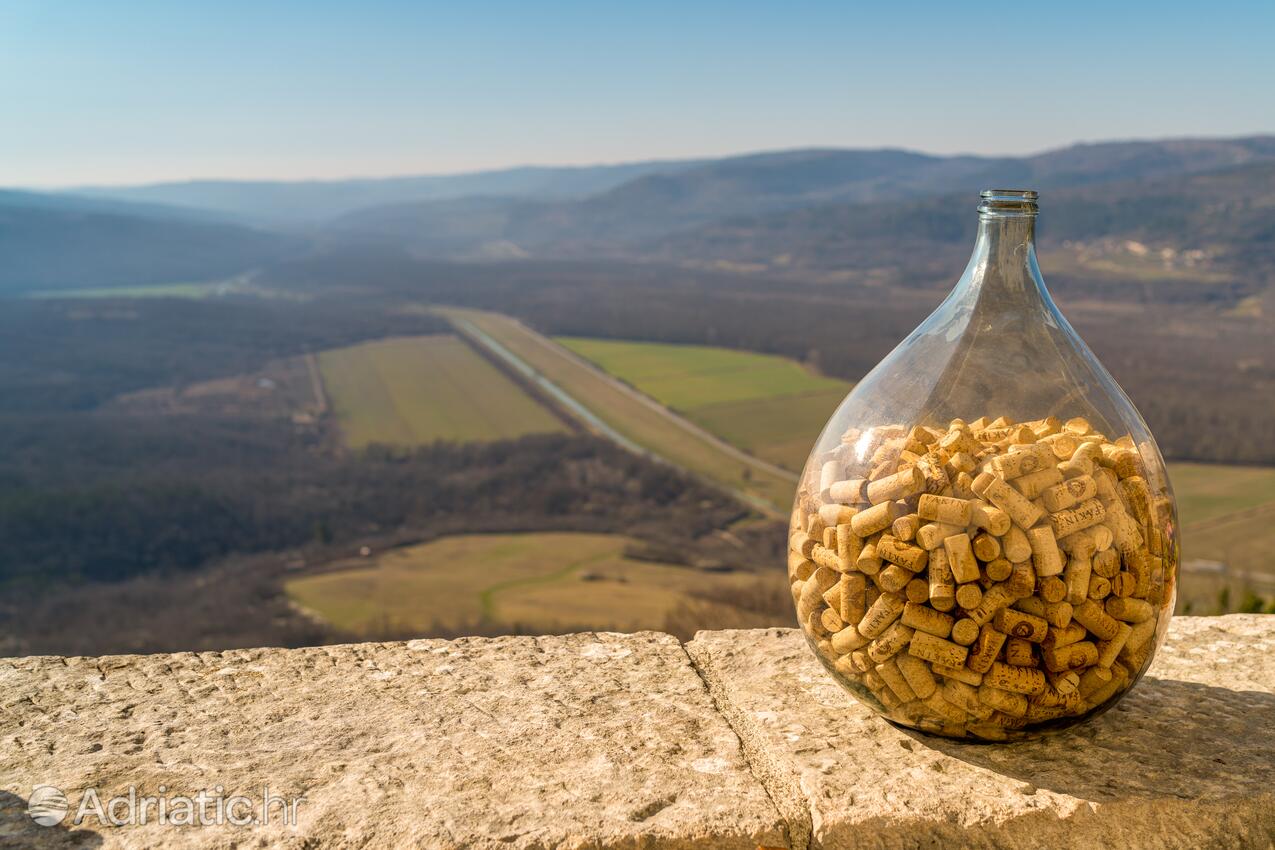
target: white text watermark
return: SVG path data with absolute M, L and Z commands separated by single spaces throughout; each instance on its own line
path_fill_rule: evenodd
M 76 803 L 60 789 L 50 785 L 36 785 L 28 799 L 27 814 L 40 826 L 55 826 L 69 820 L 69 825 L 129 826 L 151 824 L 179 826 L 207 826 L 228 825 L 237 827 L 279 825 L 296 826 L 300 804 L 306 801 L 304 796 L 285 797 L 271 792 L 268 786 L 262 786 L 259 794 L 227 794 L 223 786 L 200 790 L 192 794 L 169 794 L 166 786 L 159 785 L 156 794 L 142 794 L 131 784 L 121 793 L 107 794 L 95 788 L 84 789 Z

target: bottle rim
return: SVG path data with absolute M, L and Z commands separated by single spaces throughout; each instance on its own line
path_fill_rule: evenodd
M 979 215 L 988 217 L 1036 216 L 1038 212 L 1037 201 L 1040 195 L 1036 190 L 1026 189 L 988 189 L 980 192 Z

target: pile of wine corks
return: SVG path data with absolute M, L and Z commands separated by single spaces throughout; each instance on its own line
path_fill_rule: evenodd
M 946 428 L 889 426 L 846 432 L 838 448 L 813 462 L 798 493 L 790 537 L 789 578 L 800 624 L 825 665 L 856 695 L 900 723 L 943 735 L 1004 740 L 1088 714 L 1122 694 L 1139 677 L 1156 645 L 1157 628 L 1171 614 L 1176 565 L 1172 507 L 1160 468 L 1148 474 L 1131 437 L 1110 440 L 1080 417 L 1063 423 L 1054 417 L 1020 424 L 1002 418 L 951 422 Z

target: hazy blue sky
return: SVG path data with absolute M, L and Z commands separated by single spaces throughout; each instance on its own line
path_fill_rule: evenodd
M 1020 153 L 1086 140 L 1193 135 L 1233 135 L 1275 131 L 1275 2 L 1146 3 L 696 2 L 395 2 L 58 2 L 0 2 L 0 185 L 58 185 L 213 177 L 288 178 L 451 172 L 528 163 L 585 163 L 716 154 L 799 146 L 900 146 L 931 152 Z

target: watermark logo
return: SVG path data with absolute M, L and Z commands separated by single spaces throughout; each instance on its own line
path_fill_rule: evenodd
M 306 801 L 304 796 L 282 797 L 263 785 L 259 795 L 227 794 L 221 785 L 192 794 L 170 795 L 166 786 L 160 784 L 157 795 L 142 795 L 131 784 L 123 794 L 105 795 L 96 788 L 84 789 L 69 824 L 76 826 L 94 821 L 101 826 L 125 826 L 152 823 L 177 826 L 227 825 L 239 827 L 277 825 L 296 826 L 301 803 Z M 35 785 L 28 800 L 27 813 L 37 825 L 51 827 L 62 823 L 72 808 L 71 800 L 62 790 L 50 785 Z
M 26 812 L 37 825 L 48 827 L 55 826 L 63 821 L 70 807 L 69 800 L 62 790 L 54 786 L 41 784 L 34 786 L 28 800 Z

